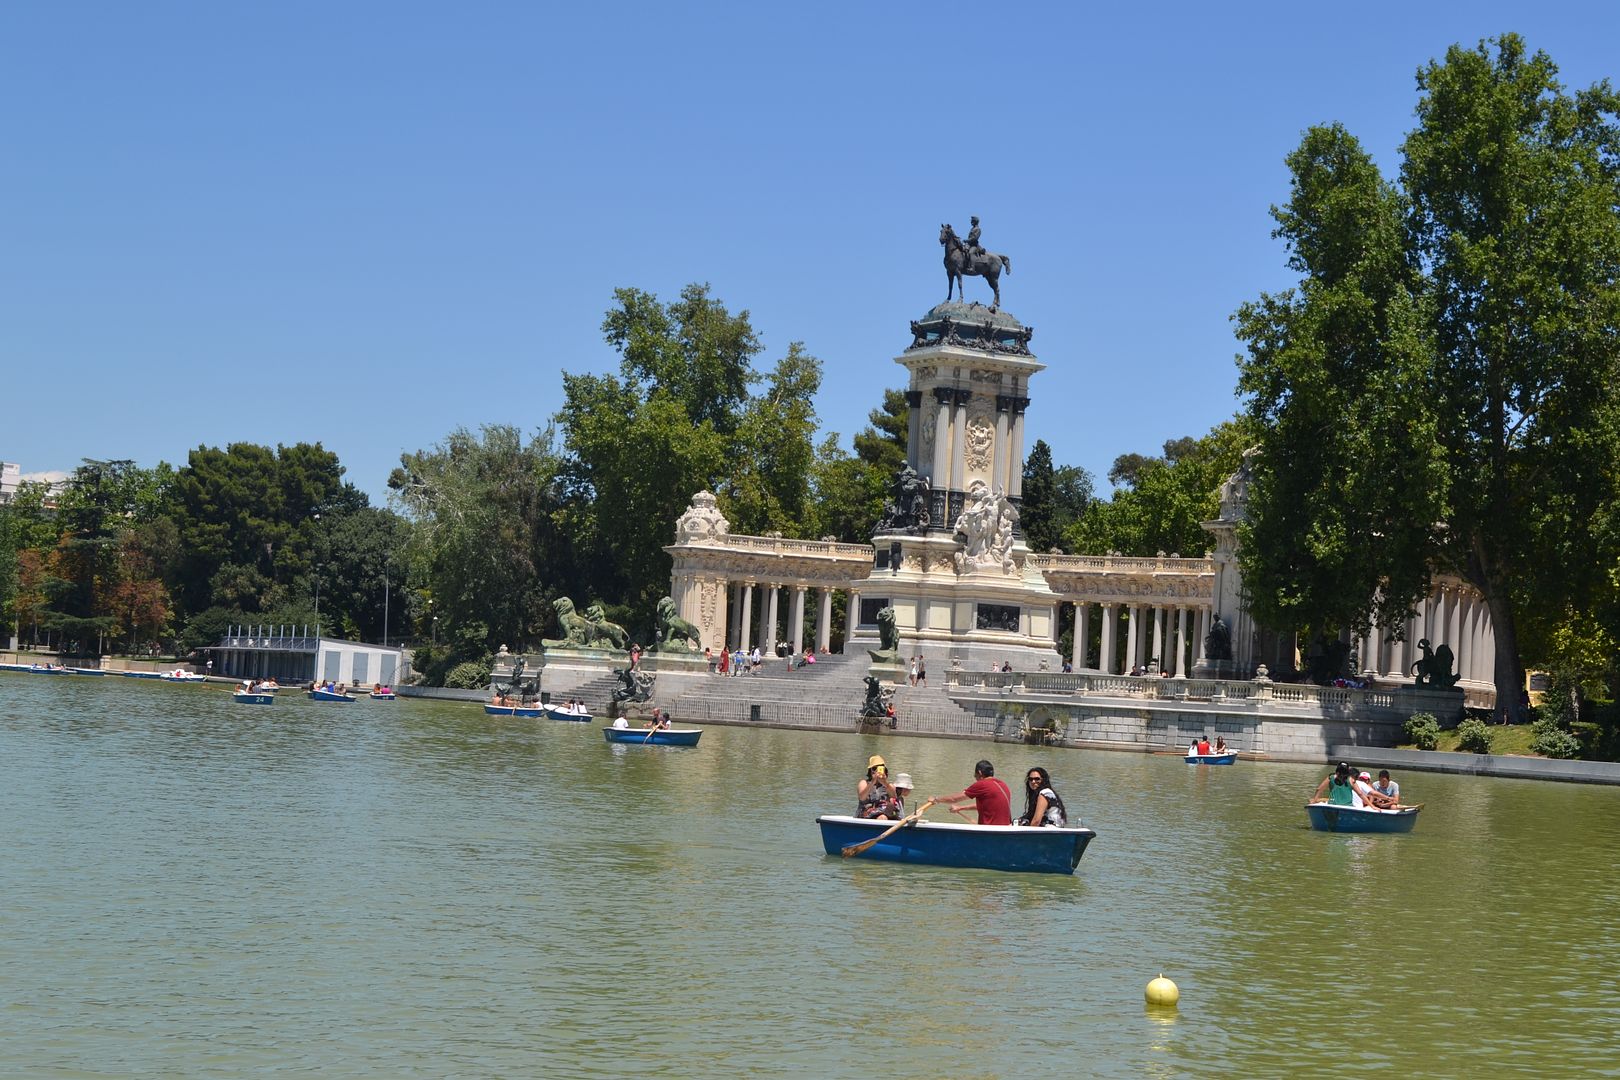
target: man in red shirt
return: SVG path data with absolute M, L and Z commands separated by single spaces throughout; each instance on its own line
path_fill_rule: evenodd
M 953 812 L 962 812 L 955 810 L 954 804 L 972 799 L 978 814 L 978 823 L 985 825 L 1011 825 L 1010 802 L 1010 790 L 1004 782 L 994 777 L 994 766 L 987 760 L 980 760 L 975 767 L 975 782 L 961 792 L 954 795 L 933 798 L 932 802 L 953 805 Z

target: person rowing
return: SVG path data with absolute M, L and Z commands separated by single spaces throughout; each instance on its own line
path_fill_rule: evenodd
M 994 777 L 994 766 L 990 761 L 981 759 L 974 768 L 975 781 L 962 791 L 953 795 L 933 797 L 929 802 L 950 805 L 953 813 L 969 812 L 967 807 L 959 808 L 955 805 L 971 799 L 978 814 L 978 823 L 982 825 L 1012 825 L 1010 809 L 1010 790 L 1006 783 Z

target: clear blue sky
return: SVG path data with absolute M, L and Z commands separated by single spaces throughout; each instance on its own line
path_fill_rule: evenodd
M 1267 208 L 1287 195 L 1283 159 L 1311 123 L 1343 121 L 1392 175 L 1415 102 L 1414 71 L 1450 45 L 1514 30 L 1553 56 L 1570 86 L 1620 75 L 1620 9 L 1613 4 L 1102 5 L 918 4 L 555 5 L 531 3 L 36 3 L 7 4 L 0 17 L 0 456 L 30 472 L 71 468 L 83 457 L 177 462 L 199 443 L 319 441 L 340 455 L 352 481 L 378 498 L 401 452 L 430 446 L 458 425 L 544 423 L 560 403 L 560 372 L 614 368 L 598 327 L 614 286 L 635 285 L 669 298 L 690 281 L 707 281 L 730 308 L 750 310 L 772 361 L 797 339 L 825 363 L 820 422 L 848 439 L 902 371 L 890 361 L 910 341 L 906 325 L 945 295 L 937 228 L 981 216 L 986 245 L 1013 258 L 1003 306 L 1037 329 L 1032 347 L 1049 368 L 1031 387 L 1030 435 L 1102 478 L 1114 456 L 1206 430 L 1235 411 L 1231 313 L 1242 301 L 1289 283 Z

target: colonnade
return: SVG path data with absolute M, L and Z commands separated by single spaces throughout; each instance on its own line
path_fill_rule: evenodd
M 1481 595 L 1461 583 L 1443 581 L 1423 600 L 1402 626 L 1404 640 L 1397 641 L 1391 628 L 1374 624 L 1369 633 L 1357 642 L 1363 677 L 1380 679 L 1411 678 L 1413 665 L 1421 658 L 1420 640 L 1428 639 L 1433 650 L 1446 643 L 1453 652 L 1455 669 L 1463 682 L 1490 684 L 1495 682 L 1495 638 L 1487 604 Z
M 965 490 L 969 468 L 966 456 L 970 413 L 975 391 L 958 386 L 935 386 L 933 390 L 934 419 L 932 453 L 928 478 L 933 488 L 960 492 Z M 1025 415 L 1031 399 L 1019 395 L 995 394 L 993 458 L 990 468 L 990 486 L 1017 500 L 1021 496 Z M 925 404 L 922 390 L 910 390 L 906 395 L 909 412 L 908 460 L 921 463 L 922 410 Z
M 750 651 L 756 644 L 765 652 L 773 651 L 777 641 L 790 641 L 795 653 L 803 652 L 807 603 L 815 603 L 814 647 L 819 654 L 829 650 L 832 618 L 833 587 L 815 587 L 815 598 L 809 596 L 812 585 L 740 580 L 726 583 L 729 606 L 727 649 Z M 858 604 L 857 594 L 850 593 L 850 605 L 852 609 Z M 781 617 L 785 610 L 787 637 L 780 636 L 784 627 Z M 784 590 L 788 594 L 784 605 Z
M 1173 676 L 1190 676 L 1194 665 L 1205 658 L 1205 641 L 1211 624 L 1211 608 L 1203 604 L 1128 604 L 1116 602 L 1076 601 L 1071 664 L 1074 670 L 1095 670 L 1110 674 L 1128 673 L 1140 666 L 1146 668 L 1157 658 L 1161 670 Z M 1093 607 L 1099 609 L 1099 666 L 1092 668 L 1087 666 Z

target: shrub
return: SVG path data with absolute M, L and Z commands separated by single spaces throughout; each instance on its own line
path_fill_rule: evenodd
M 1565 729 L 1552 719 L 1539 719 L 1532 725 L 1532 737 L 1529 745 L 1532 752 L 1550 758 L 1568 759 L 1577 757 L 1581 750 L 1581 743 L 1575 734 Z
M 491 673 L 491 666 L 488 662 L 472 661 L 465 661 L 452 668 L 445 678 L 445 685 L 450 688 L 463 689 L 482 689 L 489 685 Z
M 1491 730 L 1486 724 L 1475 718 L 1469 718 L 1462 721 L 1457 728 L 1459 739 L 1459 747 L 1462 751 L 1478 754 L 1489 754 L 1491 750 Z
M 1421 750 L 1432 750 L 1436 748 L 1440 731 L 1437 719 L 1430 713 L 1415 713 L 1405 722 L 1404 731 L 1406 741 Z

